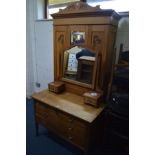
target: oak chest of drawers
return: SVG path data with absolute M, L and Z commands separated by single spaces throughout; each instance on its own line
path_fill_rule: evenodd
M 89 148 L 95 139 L 97 139 L 98 134 L 102 127 L 100 120 L 102 114 L 103 108 L 95 108 L 88 105 L 83 104 L 83 98 L 80 96 L 66 92 L 58 95 L 48 91 L 49 90 L 46 90 L 39 93 L 33 94 L 33 98 L 35 102 L 35 116 L 36 132 L 38 136 L 38 128 L 39 124 L 43 125 L 45 127 L 67 141 L 71 143 L 81 149 L 87 152 Z

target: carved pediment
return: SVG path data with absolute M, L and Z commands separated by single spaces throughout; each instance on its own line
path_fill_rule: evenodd
M 67 5 L 69 6 L 64 9 L 60 9 L 59 12 L 59 14 L 63 14 L 76 13 L 85 12 L 89 12 L 102 11 L 102 8 L 101 10 L 99 5 L 95 7 L 92 7 L 87 4 L 88 3 L 80 2 L 77 2 L 73 3 L 69 4 L 71 5 Z
M 86 3 L 79 1 L 81 2 L 74 2 L 69 5 L 64 9 L 59 9 L 59 12 L 54 14 L 52 14 L 50 15 L 54 18 L 67 18 L 74 17 L 72 18 L 76 17 L 91 16 L 112 16 L 116 18 L 117 19 L 121 18 L 119 16 L 114 10 L 110 9 L 100 9 L 100 6 L 98 5 L 95 7 L 93 7 L 89 5 Z

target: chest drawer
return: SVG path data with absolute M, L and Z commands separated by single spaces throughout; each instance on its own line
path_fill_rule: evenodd
M 57 115 L 57 111 L 52 108 L 51 108 L 48 106 L 47 106 L 44 104 L 37 102 L 36 105 L 36 120 L 50 129 L 55 130 L 57 130 L 59 128 L 58 124 L 59 124 L 58 116 Z
M 36 113 L 41 115 L 45 113 L 48 113 L 48 107 L 46 105 L 39 102 L 38 101 L 35 105 L 35 107 Z
M 68 127 L 66 128 L 71 128 L 78 131 L 85 132 L 85 131 L 87 127 L 83 122 L 76 118 L 70 115 L 67 115 L 63 113 L 59 113 L 58 116 L 59 114 L 59 118 L 62 124 L 65 128 Z
M 48 109 L 46 105 L 39 102 L 36 102 L 35 107 L 35 111 L 36 111 L 35 115 L 36 121 L 44 125 L 48 124 L 47 123 L 48 111 Z
M 66 114 L 58 110 L 46 105 L 39 102 L 37 102 L 35 106 L 36 112 L 36 120 L 43 125 L 49 129 L 49 130 L 54 131 L 60 135 L 65 139 L 70 142 L 74 144 L 84 148 L 87 145 L 86 142 L 87 137 L 88 133 L 88 125 L 87 125 L 82 121 L 68 114 Z
M 61 132 L 65 138 L 66 139 L 71 142 L 77 145 L 83 146 L 83 148 L 86 144 L 86 139 L 88 132 L 88 126 L 84 123 L 79 120 L 78 119 L 68 115 L 62 114 L 64 113 L 59 113 L 59 119 L 61 123 Z

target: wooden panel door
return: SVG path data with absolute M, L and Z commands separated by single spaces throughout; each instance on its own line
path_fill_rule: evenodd
M 97 69 L 96 86 L 96 90 L 103 90 L 104 96 L 106 96 L 106 94 L 107 88 L 111 73 L 110 73 L 112 65 L 112 60 L 114 51 L 114 47 L 116 32 L 116 27 L 108 25 L 91 25 L 93 26 L 89 26 L 88 46 L 95 51 L 98 52 L 99 57 L 98 55 Z
M 55 44 L 54 51 L 54 79 L 57 80 L 61 77 L 62 77 L 62 69 L 63 57 L 63 53 L 67 48 L 69 44 L 68 39 L 67 27 L 65 26 L 55 26 L 54 29 L 54 46 Z
M 102 90 L 103 88 L 103 82 L 104 78 L 103 80 L 104 71 L 105 59 L 106 49 L 107 41 L 106 34 L 106 30 L 104 26 L 102 25 L 91 25 L 93 26 L 89 26 L 88 45 L 88 47 L 92 49 L 97 52 L 98 52 L 98 57 L 97 68 L 96 85 L 96 90 Z

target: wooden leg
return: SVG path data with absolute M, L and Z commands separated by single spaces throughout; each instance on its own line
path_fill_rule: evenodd
M 38 136 L 39 130 L 39 125 L 36 121 L 35 124 L 36 136 Z
M 35 121 L 35 132 L 36 136 L 38 136 L 39 130 L 39 124 L 36 119 L 36 116 L 34 115 Z M 34 99 L 34 113 L 35 115 L 36 113 L 36 101 Z

